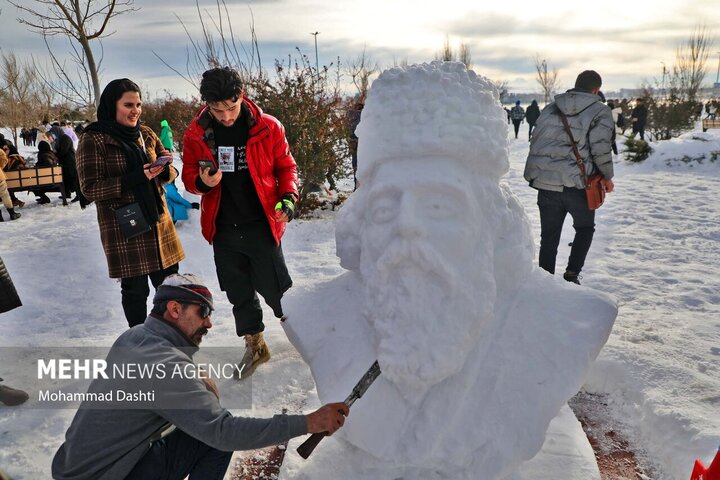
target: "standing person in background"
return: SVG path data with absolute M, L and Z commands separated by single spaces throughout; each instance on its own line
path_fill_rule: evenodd
M 532 133 L 536 123 L 540 115 L 540 110 L 536 100 L 533 100 L 531 104 L 528 108 L 526 112 L 525 117 L 528 123 L 529 127 L 529 142 L 532 137 Z
M 171 129 L 167 120 L 161 120 L 161 128 L 160 141 L 167 151 L 172 152 L 174 151 L 173 134 Z
M 525 113 L 524 109 L 520 105 L 520 100 L 517 100 L 514 107 L 511 109 L 510 114 L 514 127 L 515 138 L 517 139 L 520 125 L 523 121 L 525 117 Z
M 7 188 L 6 178 L 3 170 L 6 166 L 8 162 L 8 158 L 4 150 L 0 149 L 0 199 L 5 207 L 8 211 L 11 220 L 15 220 L 21 217 L 21 214 L 15 212 L 13 202 Z M 4 221 L 2 217 L 2 213 L 0 213 L 0 222 Z
M 265 328 L 262 309 L 256 293 L 260 293 L 277 318 L 283 319 L 281 297 L 293 285 L 282 253 L 281 240 L 287 224 L 294 217 L 298 191 L 297 166 L 293 158 L 281 123 L 243 95 L 243 85 L 239 73 L 229 68 L 214 68 L 203 73 L 200 88 L 201 99 L 207 104 L 197 115 L 186 131 L 184 137 L 182 178 L 187 192 L 202 195 L 201 224 L 203 236 L 212 244 L 219 283 L 233 307 L 237 335 L 245 338 L 246 351 L 238 367 L 243 379 L 252 374 L 257 366 L 270 359 L 270 352 L 262 333 Z M 201 166 L 198 161 L 209 161 L 211 166 Z
M 79 141 L 77 134 L 71 126 L 69 126 L 67 122 L 64 121 L 60 123 L 61 130 L 71 139 L 74 149 L 78 149 L 77 148 Z
M 59 164 L 63 167 L 62 175 L 67 197 L 70 197 L 74 191 L 75 196 L 70 202 L 76 202 L 80 201 L 81 207 L 84 208 L 87 204 L 87 199 L 84 198 L 80 189 L 76 161 L 76 152 L 71 137 L 67 135 L 63 135 L 59 140 L 57 154 Z
M 140 88 L 130 80 L 125 78 L 111 81 L 103 90 L 97 112 L 98 121 L 87 126 L 81 137 L 77 155 L 77 165 L 82 193 L 91 201 L 95 201 L 102 245 L 106 256 L 110 278 L 120 278 L 122 305 L 129 327 L 143 323 L 147 315 L 148 279 L 156 289 L 168 275 L 178 272 L 179 263 L 185 256 L 164 200 L 161 184 L 172 180 L 171 171 L 166 165 L 150 166 L 158 157 L 169 155 L 151 130 L 142 132 L 139 123 L 142 107 Z M 135 225 L 147 224 L 147 228 L 136 231 L 122 230 L 119 220 L 129 209 L 133 212 Z M 155 145 L 151 150 L 147 145 Z
M 611 111 L 614 126 L 612 134 L 611 143 L 612 150 L 615 155 L 619 154 L 616 141 L 617 134 L 619 131 L 618 124 L 622 114 L 622 109 L 615 106 L 615 102 L 612 100 L 608 100 L 607 104 Z M 624 124 L 624 117 L 623 122 Z
M 356 134 L 356 129 L 360 122 L 361 118 L 361 114 L 364 107 L 362 101 L 358 100 L 354 105 L 354 107 L 347 112 L 346 118 L 348 129 L 350 133 L 348 143 L 351 155 L 354 180 L 354 190 L 357 190 L 357 179 L 356 175 L 357 169 L 357 162 L 358 138 Z
M 638 134 L 640 135 L 641 140 L 644 140 L 644 133 L 647 120 L 648 111 L 646 107 L 642 98 L 637 98 L 636 105 L 631 114 L 632 122 L 632 131 L 633 135 Z
M 579 284 L 579 276 L 591 245 L 595 229 L 595 211 L 588 208 L 584 180 L 573 152 L 572 143 L 561 119 L 561 113 L 566 116 L 588 176 L 598 172 L 604 176 L 602 182 L 607 192 L 612 192 L 614 188 L 612 178 L 614 174 L 611 151 L 612 117 L 610 109 L 600 101 L 599 93 L 602 82 L 600 75 L 591 69 L 578 74 L 574 88 L 555 97 L 555 101 L 544 108 L 538 121 L 536 131 L 532 138 L 524 173 L 524 177 L 538 193 L 541 228 L 541 239 L 538 259 L 540 267 L 554 275 L 556 258 L 564 221 L 568 213 L 572 216 L 575 234 L 566 270 L 563 277 L 566 281 Z
M 36 146 L 37 140 L 38 130 L 35 126 L 30 129 L 30 142 L 31 146 Z

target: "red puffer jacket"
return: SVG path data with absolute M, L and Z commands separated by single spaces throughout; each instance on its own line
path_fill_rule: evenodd
M 275 220 L 275 206 L 283 194 L 288 193 L 298 194 L 297 166 L 290 152 L 282 124 L 272 116 L 263 113 L 261 109 L 247 98 L 243 98 L 242 108 L 249 113 L 250 130 L 246 148 L 246 154 L 249 171 L 277 245 L 285 231 L 286 223 Z M 221 185 L 219 184 L 206 193 L 198 190 L 196 183 L 199 169 L 198 159 L 207 159 L 217 163 L 211 125 L 212 119 L 206 106 L 198 114 L 185 132 L 183 143 L 183 160 L 182 179 L 187 191 L 202 195 L 201 214 L 201 227 L 203 236 L 212 244 L 216 229 L 215 222 L 220 205 L 221 193 Z

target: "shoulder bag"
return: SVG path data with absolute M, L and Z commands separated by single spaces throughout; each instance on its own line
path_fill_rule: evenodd
M 558 109 L 558 112 L 564 127 L 571 141 L 571 146 L 579 167 L 585 188 L 588 206 L 589 210 L 595 210 L 602 206 L 606 194 L 604 185 L 602 181 L 604 177 L 601 173 L 596 173 L 588 177 L 586 173 L 586 169 L 569 126 L 566 115 Z

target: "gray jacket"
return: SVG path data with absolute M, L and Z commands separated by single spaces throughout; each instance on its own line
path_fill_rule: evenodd
M 262 419 L 235 417 L 223 407 L 201 380 L 188 378 L 177 381 L 156 381 L 158 400 L 148 409 L 93 408 L 83 402 L 66 434 L 66 440 L 55 455 L 52 465 L 52 478 L 63 480 L 123 480 L 150 448 L 152 443 L 160 438 L 160 434 L 172 425 L 189 435 L 219 450 L 228 451 L 254 449 L 278 444 L 296 436 L 307 434 L 307 422 L 303 415 L 277 415 L 270 419 Z M 197 350 L 180 331 L 161 319 L 149 316 L 144 324 L 128 330 L 117 339 L 107 357 L 108 366 L 112 365 L 123 352 L 132 351 L 132 364 L 171 364 L 186 365 L 192 362 L 192 356 Z M 109 380 L 93 380 L 89 392 L 102 392 L 117 388 L 119 382 L 109 375 Z M 181 408 L 167 407 L 173 402 L 188 406 Z
M 599 96 L 581 91 L 571 90 L 556 96 L 555 101 L 544 108 L 539 118 L 531 140 L 530 149 L 524 172 L 524 178 L 529 182 L 531 187 L 543 190 L 562 191 L 564 187 L 584 188 L 580 170 L 572 150 L 570 139 L 562 124 L 558 109 L 565 113 L 582 159 L 588 176 L 598 171 L 607 179 L 613 178 L 613 167 L 611 151 L 611 137 L 614 126 L 610 108 L 599 101 Z

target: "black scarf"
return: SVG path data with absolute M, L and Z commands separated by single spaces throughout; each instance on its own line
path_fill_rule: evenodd
M 146 164 L 150 162 L 144 150 L 138 143 L 140 136 L 140 127 L 139 123 L 134 127 L 127 127 L 120 124 L 116 121 L 116 103 L 128 89 L 126 84 L 136 85 L 126 79 L 118 79 L 110 82 L 105 88 L 101 96 L 97 113 L 98 121 L 91 124 L 84 131 L 94 131 L 106 134 L 118 141 L 122 147 L 129 173 L 143 168 Z M 155 180 L 133 187 L 133 192 L 146 220 L 150 224 L 156 223 L 159 218 L 159 213 L 164 207 Z

